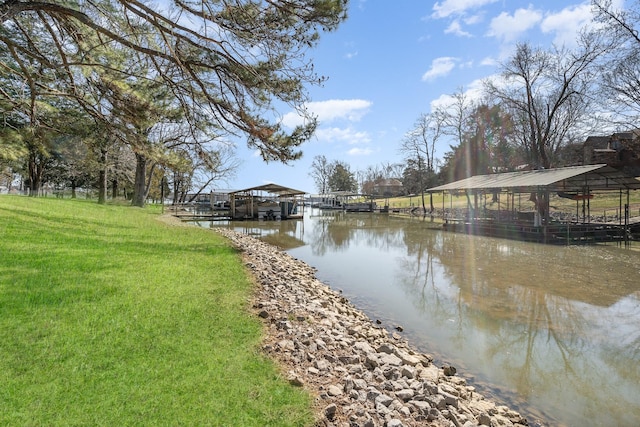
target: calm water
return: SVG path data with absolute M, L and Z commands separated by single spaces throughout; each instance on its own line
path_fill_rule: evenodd
M 640 426 L 640 251 L 611 246 L 583 247 L 559 247 L 450 233 L 429 229 L 421 219 L 399 219 L 380 214 L 349 214 L 306 210 L 304 221 L 219 223 L 202 225 L 231 227 L 240 232 L 250 233 L 286 248 L 290 254 L 317 268 L 319 279 L 340 291 L 373 319 L 380 319 L 389 329 L 400 324 L 404 329 L 403 334 L 418 348 L 435 356 L 438 363 L 450 363 L 485 395 L 499 399 L 527 416 L 531 424 L 578 426 Z

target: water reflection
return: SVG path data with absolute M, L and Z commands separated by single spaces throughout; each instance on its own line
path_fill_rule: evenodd
M 458 354 L 468 369 L 476 371 L 482 378 L 510 386 L 519 398 L 543 409 L 549 416 L 573 425 L 637 425 L 640 416 L 638 360 L 640 306 L 637 291 L 635 253 L 607 247 L 553 247 L 451 234 L 441 234 L 431 248 L 437 261 L 419 269 L 433 271 L 434 283 L 445 283 L 444 291 L 437 286 L 418 288 L 413 275 L 401 275 L 404 268 L 399 271 L 403 288 L 407 293 L 421 292 L 419 311 L 439 320 L 438 328 L 449 324 L 448 346 L 442 350 L 449 354 Z M 454 293 L 447 292 L 450 283 L 456 288 Z M 412 265 L 413 255 L 404 265 Z
M 634 426 L 640 423 L 640 253 L 612 246 L 584 247 L 560 247 L 447 233 L 431 229 L 421 220 L 399 219 L 378 214 L 321 213 L 314 210 L 304 221 L 284 221 L 290 225 L 245 224 L 238 231 L 258 233 L 252 227 L 259 228 L 273 243 L 288 247 L 291 254 L 316 267 L 320 278 L 342 291 L 371 317 L 382 319 L 386 325 L 402 324 L 407 335 L 416 346 L 452 363 L 476 382 L 494 384 L 501 396 L 525 413 L 535 408 L 551 424 L 590 426 L 605 425 Z M 302 245 L 288 246 L 284 243 L 293 239 Z

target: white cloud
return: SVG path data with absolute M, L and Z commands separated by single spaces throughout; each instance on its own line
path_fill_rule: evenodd
M 358 122 L 363 116 L 367 114 L 372 104 L 370 101 L 359 99 L 352 99 L 350 100 L 331 100 L 307 103 L 305 106 L 310 113 L 316 116 L 320 125 L 329 123 L 338 120 L 343 120 L 351 122 Z M 303 118 L 297 112 L 293 111 L 284 115 L 282 121 L 283 125 L 292 128 L 303 123 Z
M 483 93 L 484 79 L 476 79 L 469 84 L 464 92 L 464 95 L 467 102 L 472 103 L 476 103 L 482 101 Z M 441 108 L 446 110 L 456 102 L 454 97 L 448 94 L 444 94 L 430 102 L 431 111 L 435 111 L 436 109 Z M 487 78 L 494 78 L 494 76 L 490 76 Z
M 364 131 L 357 131 L 349 127 L 345 128 L 331 127 L 329 128 L 318 128 L 315 133 L 315 137 L 320 141 L 325 142 L 345 142 L 349 144 L 365 144 L 371 141 L 370 135 Z
M 431 101 L 430 105 L 431 107 L 431 111 L 434 111 L 438 109 L 443 109 L 445 110 L 454 103 L 454 99 L 452 95 L 448 94 L 441 94 L 439 97 Z
M 433 7 L 433 12 L 432 17 L 437 18 L 445 18 L 451 15 L 463 15 L 467 10 L 476 9 L 485 5 L 499 1 L 497 0 L 444 0 L 444 1 L 435 3 Z
M 463 37 L 471 37 L 470 33 L 463 30 L 458 20 L 454 20 L 444 32 L 446 33 L 444 34 L 452 34 Z
M 541 24 L 541 30 L 545 33 L 555 33 L 554 43 L 558 45 L 572 46 L 576 44 L 576 36 L 580 30 L 591 23 L 593 17 L 590 5 L 585 4 L 568 7 L 557 13 L 551 14 L 545 17 Z
M 517 9 L 512 16 L 505 12 L 492 19 L 487 35 L 495 37 L 499 39 L 503 42 L 510 42 L 518 38 L 518 36 L 538 24 L 542 19 L 542 13 L 529 7 L 528 9 Z
M 344 43 L 344 48 L 346 49 L 347 53 L 344 54 L 343 57 L 349 60 L 357 56 L 358 56 L 358 52 L 356 43 L 352 41 L 350 41 Z
M 359 121 L 363 116 L 367 114 L 372 102 L 360 99 L 352 99 L 350 100 L 332 100 L 317 102 L 312 102 L 305 105 L 309 110 L 317 116 L 319 121 L 323 123 L 341 119 L 347 120 L 351 122 Z
M 351 148 L 347 153 L 348 155 L 353 156 L 366 156 L 372 154 L 373 152 L 374 151 L 369 148 Z
M 482 14 L 478 14 L 474 15 L 467 17 L 464 18 L 464 23 L 468 25 L 473 25 L 482 22 L 483 18 Z
M 485 57 L 480 61 L 480 65 L 485 66 L 489 66 L 494 67 L 498 65 L 498 62 L 495 58 L 491 57 Z
M 441 57 L 433 60 L 431 66 L 429 70 L 423 74 L 422 79 L 424 81 L 431 81 L 439 77 L 448 75 L 451 70 L 455 68 L 457 58 L 449 57 Z

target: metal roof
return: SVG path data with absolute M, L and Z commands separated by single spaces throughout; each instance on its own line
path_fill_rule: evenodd
M 228 194 L 235 194 L 244 192 L 247 193 L 254 191 L 262 191 L 282 197 L 301 195 L 306 194 L 306 192 L 282 186 L 275 184 L 272 183 L 263 185 L 249 188 L 241 190 L 234 191 Z
M 594 191 L 603 190 L 640 189 L 640 180 L 605 164 L 578 166 L 543 170 L 523 171 L 475 176 L 428 189 L 427 192 L 466 190 L 497 190 L 506 189 L 516 192 L 530 192 L 543 190 L 558 191 Z

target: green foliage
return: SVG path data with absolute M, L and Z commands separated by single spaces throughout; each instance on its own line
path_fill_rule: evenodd
M 23 143 L 20 133 L 11 129 L 5 128 L 0 128 L 0 160 L 4 160 L 15 161 L 27 155 L 27 149 Z
M 431 174 L 427 172 L 423 159 L 408 159 L 405 169 L 403 171 L 402 182 L 404 190 L 408 194 L 420 194 L 432 184 L 428 180 Z
M 15 88 L 27 82 L 27 97 L 41 91 L 35 83 L 41 73 L 52 77 L 57 86 L 51 93 L 76 101 L 78 106 L 103 123 L 110 124 L 113 117 L 129 116 L 127 124 L 139 127 L 146 120 L 133 110 L 143 106 L 131 83 L 158 82 L 166 92 L 172 107 L 180 109 L 182 117 L 196 130 L 204 119 L 215 129 L 230 134 L 245 134 L 249 146 L 259 149 L 265 160 L 290 161 L 300 157 L 299 144 L 309 139 L 315 128 L 315 120 L 310 117 L 307 125 L 286 133 L 280 126 L 275 106 L 281 102 L 300 110 L 307 97 L 305 85 L 321 83 L 325 78 L 316 75 L 305 53 L 318 42 L 320 31 L 332 31 L 346 18 L 347 0 L 300 0 L 289 2 L 258 2 L 247 0 L 232 2 L 207 1 L 165 3 L 163 8 L 151 8 L 145 1 L 104 0 L 93 2 L 7 2 L 3 6 L 0 24 L 0 50 L 10 65 L 3 68 L 7 84 Z M 117 98 L 105 96 L 103 88 L 106 84 L 113 93 L 119 92 L 132 103 L 119 103 Z M 13 106 L 27 112 L 29 104 Z M 138 111 L 148 113 L 152 108 Z
M 348 164 L 341 161 L 335 161 L 331 169 L 331 174 L 328 180 L 328 186 L 331 191 L 348 191 L 352 192 L 357 191 L 357 181 Z
M 0 108 L 24 118 L 24 127 L 33 130 L 32 137 L 24 140 L 28 148 L 28 180 L 32 194 L 37 195 L 54 152 L 48 147 L 47 133 L 66 133 L 57 123 L 58 102 L 86 114 L 110 137 L 85 140 L 97 152 L 100 201 L 105 199 L 108 152 L 116 140 L 131 147 L 136 157 L 132 204 L 143 207 L 148 191 L 148 171 L 159 165 L 170 170 L 175 163 L 174 149 L 192 151 L 182 159 L 198 159 L 198 152 L 213 152 L 212 142 L 244 136 L 249 147 L 258 150 L 265 161 L 289 162 L 301 158 L 300 146 L 311 137 L 316 127 L 315 119 L 304 112 L 303 104 L 307 101 L 306 84 L 321 84 L 324 78 L 316 75 L 305 53 L 318 42 L 320 31 L 333 31 L 346 17 L 347 0 L 299 0 L 291 2 L 220 1 L 186 2 L 166 2 L 156 8 L 143 1 L 102 0 L 93 2 L 3 2 L 0 21 Z M 276 105 L 297 109 L 306 118 L 305 125 L 289 130 L 282 127 Z M 198 166 L 178 164 L 174 175 L 194 174 L 196 167 L 208 175 L 213 168 L 201 161 Z M 213 177 L 231 171 L 234 161 L 213 169 Z M 3 147 L 0 157 L 16 157 L 25 153 Z
M 312 424 L 309 397 L 280 378 L 273 364 L 259 354 L 261 324 L 246 311 L 252 288 L 237 253 L 219 235 L 203 229 L 169 226 L 159 222 L 154 211 L 60 199 L 35 199 L 0 195 L 0 376 L 0 425 L 208 425 L 231 426 L 296 426 Z

